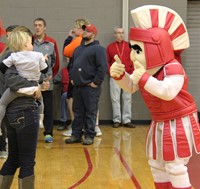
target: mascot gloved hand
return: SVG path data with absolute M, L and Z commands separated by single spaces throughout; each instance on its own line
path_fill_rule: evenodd
M 142 76 L 145 72 L 144 66 L 138 61 L 136 60 L 134 63 L 134 67 L 133 78 L 132 82 L 133 80 L 133 84 L 137 85 Z
M 125 65 L 123 64 L 122 63 L 119 57 L 117 56 L 119 55 L 115 55 L 114 57 L 115 61 L 112 65 L 110 69 L 110 73 L 111 77 L 115 78 L 116 80 L 121 78 L 121 76 L 122 78 L 125 72 Z

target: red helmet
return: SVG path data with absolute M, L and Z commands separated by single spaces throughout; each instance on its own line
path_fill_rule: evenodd
M 137 41 L 144 42 L 144 44 L 147 68 L 148 69 L 167 64 L 171 60 L 175 57 L 175 52 L 182 52 L 184 49 L 189 47 L 189 39 L 188 35 L 187 30 L 180 16 L 173 10 L 166 7 L 154 5 L 146 5 L 133 10 L 132 9 L 131 13 L 134 23 L 136 27 L 131 27 L 129 35 L 129 39 Z

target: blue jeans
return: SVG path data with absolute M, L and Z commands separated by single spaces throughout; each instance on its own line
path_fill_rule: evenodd
M 73 105 L 74 119 L 72 123 L 72 135 L 78 138 L 81 137 L 83 127 L 84 129 L 84 133 L 85 137 L 89 137 L 93 139 L 94 138 L 96 134 L 95 129 L 96 121 L 96 117 L 98 108 L 98 104 L 101 92 L 101 86 L 96 87 L 98 88 L 93 88 L 89 86 L 85 85 L 87 86 L 74 86 L 73 93 Z
M 20 167 L 19 174 L 19 178 L 24 178 L 29 176 L 34 175 L 35 158 L 38 135 L 39 125 L 39 117 L 38 108 L 36 107 L 27 107 L 25 108 L 16 108 L 6 112 L 5 123 L 7 127 L 8 141 L 8 157 L 1 169 L 0 172 L 1 175 L 14 175 L 18 167 L 19 169 Z
M 67 92 L 64 92 L 61 96 L 61 106 L 60 104 L 61 108 L 61 112 L 59 113 L 61 113 L 60 117 L 60 121 L 62 122 L 66 122 L 67 120 L 67 116 L 68 110 L 67 112 L 68 107 L 67 102 Z

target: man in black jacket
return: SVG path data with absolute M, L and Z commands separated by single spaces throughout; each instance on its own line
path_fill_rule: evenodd
M 103 47 L 99 45 L 99 42 L 95 40 L 97 34 L 97 30 L 94 25 L 90 24 L 91 25 L 83 25 L 82 28 L 84 30 L 83 35 L 83 44 L 76 48 L 73 55 L 72 60 L 72 69 L 70 73 L 72 82 L 74 86 L 73 95 L 73 105 L 74 119 L 72 125 L 72 136 L 64 141 L 67 143 L 78 143 L 82 142 L 82 130 L 84 127 L 84 136 L 83 145 L 88 145 L 93 144 L 93 140 L 96 134 L 95 130 L 97 110 L 98 110 L 98 103 L 101 92 L 101 85 L 107 72 L 107 62 L 106 51 Z

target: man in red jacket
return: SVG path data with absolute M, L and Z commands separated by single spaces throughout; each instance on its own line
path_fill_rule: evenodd
M 0 53 L 3 52 L 4 48 L 5 50 L 6 45 L 2 42 L 0 42 Z
M 4 34 L 5 36 L 6 32 L 2 25 L 1 19 L 0 21 L 0 39 Z M 5 48 L 5 44 L 1 42 L 0 43 L 0 54 Z
M 122 122 L 125 127 L 134 128 L 136 127 L 131 123 L 132 113 L 132 94 L 127 92 L 120 88 L 120 87 L 111 76 L 110 79 L 110 93 L 112 105 L 113 115 L 113 122 L 114 122 L 113 126 L 114 128 L 118 128 Z M 124 29 L 120 27 L 115 27 L 114 29 L 114 33 L 115 41 L 108 45 L 106 50 L 107 54 L 108 63 L 109 75 L 110 73 L 110 69 L 111 65 L 115 62 L 114 56 L 117 54 L 120 58 L 125 67 L 126 72 L 130 74 L 132 73 L 134 69 L 133 64 L 130 58 L 130 51 L 129 44 L 128 42 L 124 40 Z M 121 95 L 122 97 L 122 103 L 121 100 Z

